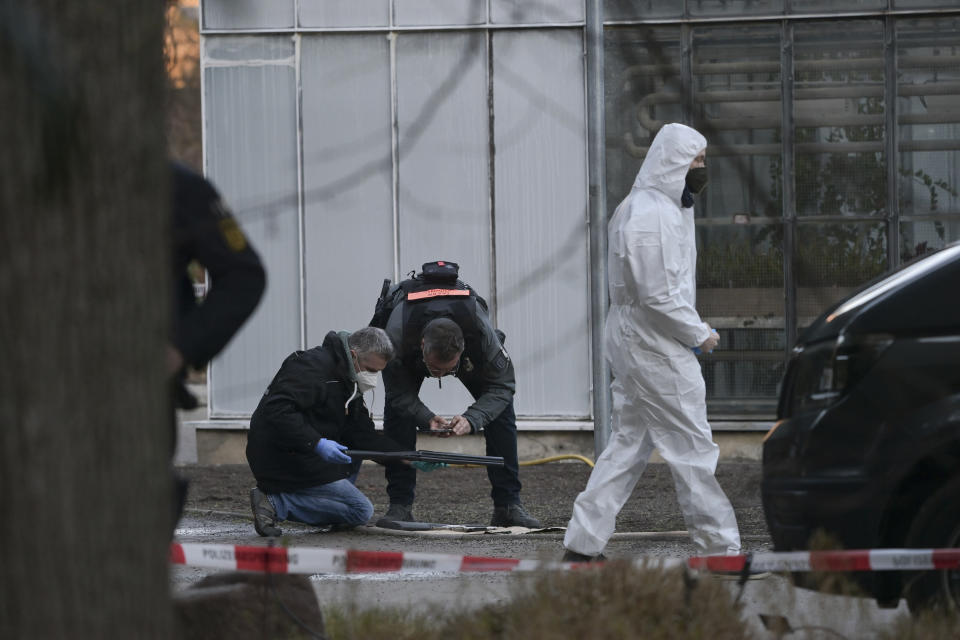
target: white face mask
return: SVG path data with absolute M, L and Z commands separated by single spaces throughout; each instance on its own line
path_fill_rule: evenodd
M 362 393 L 373 389 L 377 386 L 379 373 L 375 372 L 360 371 L 356 373 L 356 380 L 358 389 Z

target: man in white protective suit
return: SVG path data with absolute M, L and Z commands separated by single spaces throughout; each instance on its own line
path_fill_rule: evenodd
M 705 383 L 694 349 L 707 353 L 717 346 L 720 337 L 696 312 L 694 197 L 706 184 L 705 163 L 706 140 L 699 132 L 681 124 L 667 124 L 656 134 L 628 196 L 621 202 L 608 226 L 609 243 L 608 260 L 610 303 L 605 328 L 605 344 L 613 375 L 613 410 L 611 439 L 594 467 L 585 490 L 578 495 L 564 539 L 565 561 L 581 562 L 604 559 L 601 553 L 614 531 L 617 515 L 630 496 L 655 447 L 669 465 L 686 525 L 699 553 L 736 555 L 740 549 L 740 538 L 734 510 L 714 476 L 719 453 L 706 418 Z

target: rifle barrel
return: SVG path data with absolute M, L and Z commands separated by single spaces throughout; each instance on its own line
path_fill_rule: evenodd
M 441 462 L 449 464 L 476 464 L 486 466 L 504 466 L 504 458 L 497 456 L 482 456 L 422 450 L 416 451 L 378 451 L 347 449 L 344 453 L 349 456 L 362 459 L 383 460 L 402 460 L 436 462 Z

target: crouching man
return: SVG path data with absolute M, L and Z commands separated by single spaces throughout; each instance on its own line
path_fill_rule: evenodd
M 347 528 L 366 523 L 374 513 L 371 501 L 352 484 L 358 468 L 343 451 L 349 448 L 383 451 L 401 451 L 403 447 L 376 431 L 363 400 L 363 393 L 375 387 L 379 373 L 395 355 L 389 336 L 382 329 L 367 327 L 352 333 L 330 331 L 321 346 L 291 354 L 284 362 L 267 389 L 251 419 L 246 456 L 258 486 L 250 491 L 256 532 L 262 536 L 279 536 L 278 521 L 289 520 L 315 525 Z

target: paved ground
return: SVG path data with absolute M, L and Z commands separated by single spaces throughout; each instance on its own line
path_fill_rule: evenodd
M 421 521 L 462 524 L 469 523 L 488 523 L 492 512 L 489 483 L 484 469 L 452 468 L 419 475 L 414 515 Z M 574 499 L 589 477 L 590 467 L 583 463 L 566 461 L 521 467 L 522 494 L 527 510 L 546 526 L 566 526 Z M 618 519 L 617 531 L 666 531 L 685 530 L 669 471 L 665 464 L 651 464 Z M 182 466 L 180 471 L 191 480 L 187 506 L 191 508 L 249 514 L 248 491 L 256 483 L 246 465 L 195 466 Z M 767 533 L 759 496 L 760 467 L 758 462 L 725 462 L 718 466 L 717 477 L 733 503 L 742 533 L 749 539 L 766 539 Z M 375 503 L 375 519 L 386 510 L 387 502 L 382 467 L 371 463 L 364 463 L 356 485 Z

